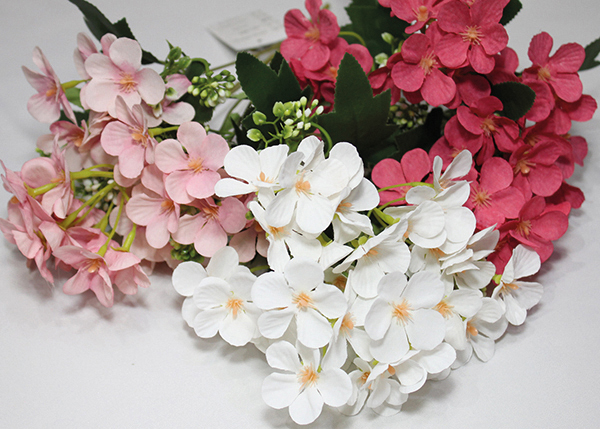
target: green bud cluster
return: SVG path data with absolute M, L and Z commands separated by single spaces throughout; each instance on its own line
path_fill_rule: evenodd
M 399 102 L 391 106 L 389 115 L 390 121 L 399 126 L 402 131 L 407 131 L 413 128 L 424 124 L 428 113 L 428 106 L 426 103 L 412 104 L 408 103 L 404 99 L 400 99 Z
M 324 107 L 319 105 L 318 99 L 313 100 L 309 105 L 307 98 L 303 96 L 300 100 L 283 103 L 281 102 L 276 102 L 273 107 L 273 115 L 277 118 L 272 122 L 267 121 L 267 117 L 264 113 L 257 111 L 253 113 L 252 118 L 255 125 L 260 126 L 267 124 L 274 124 L 275 132 L 270 134 L 270 139 L 267 140 L 260 130 L 255 128 L 248 130 L 247 137 L 254 142 L 264 141 L 267 145 L 272 141 L 277 140 L 281 143 L 284 141 L 292 142 L 301 140 L 311 129 L 315 127 L 314 119 L 324 111 Z
M 180 73 L 184 73 L 187 68 L 189 67 L 193 60 L 189 57 L 184 55 L 180 47 L 174 47 L 169 43 L 170 50 L 164 63 L 164 69 L 161 75 L 164 78 L 170 75 Z
M 74 196 L 81 201 L 87 201 L 95 195 L 101 189 L 114 182 L 112 178 L 95 177 L 91 178 L 87 178 L 82 180 L 73 180 L 74 192 Z M 118 205 L 118 190 L 113 190 L 97 203 L 95 207 L 105 212 L 109 210 L 111 204 Z
M 231 92 L 235 86 L 236 77 L 228 70 L 224 70 L 217 74 L 212 71 L 208 70 L 204 76 L 196 76 L 192 78 L 192 85 L 188 88 L 188 92 L 194 96 L 199 98 L 199 102 L 206 107 L 213 108 L 217 105 L 224 102 L 227 98 L 231 96 Z
M 198 253 L 194 247 L 194 244 L 185 245 L 178 243 L 173 240 L 170 240 L 170 244 L 172 245 L 171 255 L 174 259 L 185 262 L 190 261 L 202 263 L 204 259 L 204 257 Z

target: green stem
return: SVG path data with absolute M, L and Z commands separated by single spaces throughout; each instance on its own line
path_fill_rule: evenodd
M 135 224 L 134 223 L 132 229 L 124 240 L 123 243 L 122 247 L 119 249 L 128 252 L 130 251 L 130 248 L 135 240 L 137 225 Z
M 404 201 L 405 201 L 405 197 L 402 197 L 389 201 L 385 204 L 379 207 L 381 211 L 382 210 L 386 208 L 390 205 L 397 202 Z
M 116 232 L 117 227 L 119 223 L 121 217 L 125 199 L 123 198 L 122 197 L 119 206 L 115 223 L 111 231 L 108 236 L 106 241 L 102 247 L 101 247 L 97 253 L 101 256 L 104 257 L 108 249 L 109 244 Z
M 101 171 L 90 171 L 82 170 L 82 171 L 70 173 L 71 180 L 79 180 L 88 178 L 97 177 L 114 178 L 114 174 L 113 172 Z
M 71 81 L 65 82 L 61 84 L 62 89 L 64 90 L 69 89 L 75 87 L 79 84 L 85 82 L 87 82 L 87 80 L 73 80 Z
M 84 219 L 98 202 L 103 198 L 117 185 L 115 181 L 102 189 L 80 207 L 64 219 L 60 224 L 63 229 L 67 229 L 75 221 L 79 222 Z M 77 217 L 85 207 L 89 207 L 89 209 L 81 219 L 77 220 Z
M 407 182 L 409 183 L 405 183 L 397 184 L 378 189 L 378 192 L 380 192 L 400 187 L 411 186 L 409 187 L 423 186 L 427 186 L 433 188 L 433 184 L 422 182 Z
M 148 132 L 151 137 L 154 137 L 161 134 L 172 131 L 175 131 L 179 129 L 179 126 L 174 126 L 165 128 L 158 127 L 149 129 Z
M 331 138 L 327 131 L 324 128 L 313 122 L 311 122 L 312 126 L 318 129 L 325 138 L 327 142 L 327 146 L 326 155 L 328 155 L 333 145 Z
M 36 188 L 33 188 L 27 187 L 29 196 L 34 197 L 34 198 L 47 192 L 58 186 L 60 182 L 56 182 L 52 183 L 52 182 Z
M 340 31 L 339 34 L 339 36 L 350 36 L 356 38 L 362 45 L 366 47 L 366 43 L 364 39 L 358 34 L 354 32 L 350 31 Z
M 258 266 L 251 268 L 250 267 L 250 271 L 254 273 L 254 272 L 265 269 L 269 269 L 270 267 L 267 265 L 260 265 L 262 266 Z

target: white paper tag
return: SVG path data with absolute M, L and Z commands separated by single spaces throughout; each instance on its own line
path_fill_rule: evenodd
M 241 51 L 253 49 L 273 44 L 285 39 L 286 37 L 282 19 L 277 20 L 267 14 L 264 11 L 256 10 L 253 12 L 225 20 L 209 26 L 208 29 L 213 35 L 232 49 L 236 51 Z

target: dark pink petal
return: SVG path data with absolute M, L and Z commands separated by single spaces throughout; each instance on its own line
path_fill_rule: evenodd
M 317 22 L 319 21 L 319 17 L 320 9 L 322 5 L 322 0 L 306 0 L 305 2 L 305 6 L 313 22 Z
M 585 59 L 585 51 L 583 47 L 576 43 L 567 43 L 569 44 L 562 45 L 549 60 L 548 64 L 551 68 L 553 72 L 562 73 L 577 73 L 582 64 Z
M 401 163 L 404 174 L 408 182 L 421 181 L 427 174 L 431 172 L 432 167 L 432 163 L 427 154 L 427 152 L 422 149 L 417 148 L 409 151 L 404 154 L 401 160 Z
M 560 187 L 563 180 L 563 175 L 560 168 L 555 165 L 546 166 L 544 165 L 538 165 L 530 170 L 528 177 L 532 192 L 537 195 L 544 196 L 550 196 L 556 192 Z
M 576 102 L 582 95 L 583 86 L 579 77 L 577 74 L 565 73 L 557 73 L 549 83 L 556 93 L 558 97 L 567 102 Z
M 402 48 L 401 55 L 405 62 L 413 64 L 418 64 L 424 56 L 426 56 L 431 47 L 429 39 L 426 35 L 422 34 L 413 34 L 403 43 Z
M 286 33 L 289 38 L 295 38 L 300 39 L 304 38 L 304 35 L 312 25 L 310 22 L 299 9 L 293 9 L 288 11 L 285 15 L 284 20 L 284 25 Z
M 521 220 L 530 220 L 534 219 L 540 215 L 544 211 L 546 204 L 544 198 L 540 196 L 535 196 L 525 203 L 525 204 L 521 210 L 519 216 Z
M 397 87 L 406 91 L 414 92 L 420 89 L 424 80 L 424 70 L 419 66 L 410 64 L 400 61 L 394 65 L 391 75 L 394 83 Z
M 340 32 L 340 28 L 337 21 L 337 18 L 333 12 L 329 10 L 324 9 L 319 11 L 318 15 L 319 19 L 319 23 L 318 26 L 320 34 L 320 42 L 326 45 L 334 41 Z
M 293 59 L 300 59 L 306 52 L 310 46 L 304 39 L 290 37 L 282 42 L 280 48 L 281 53 L 284 58 L 289 61 Z
M 449 103 L 454 97 L 456 93 L 456 85 L 452 78 L 448 77 L 438 69 L 433 69 L 429 75 L 426 78 L 421 89 L 421 93 L 425 101 L 426 101 L 433 106 L 437 106 Z
M 487 54 L 481 45 L 473 45 L 467 53 L 467 57 L 471 65 L 476 72 L 483 74 L 489 73 L 493 71 L 495 65 L 495 61 L 494 57 Z
M 457 110 L 457 115 L 458 120 L 463 127 L 472 134 L 481 135 L 484 131 L 482 127 L 482 118 L 474 114 L 471 109 L 465 106 L 460 106 Z
M 528 51 L 528 55 L 530 59 L 534 65 L 544 66 L 548 61 L 549 57 L 553 44 L 553 40 L 551 36 L 546 32 L 542 32 L 534 36 L 531 41 Z
M 476 0 L 471 6 L 471 14 L 473 21 L 478 23 L 481 26 L 498 23 L 502 17 L 504 7 L 508 4 L 509 0 Z
M 508 187 L 511 183 L 513 179 L 513 172 L 511 166 L 507 161 L 499 157 L 492 157 L 484 162 L 481 168 L 481 173 L 480 184 L 485 190 L 492 194 Z
M 530 200 L 532 197 L 532 193 L 530 184 L 526 177 L 519 173 L 514 179 L 512 183 L 512 186 L 518 189 L 524 196 L 526 201 Z
M 509 187 L 494 194 L 493 197 L 494 207 L 507 218 L 517 218 L 521 209 L 525 203 L 525 199 L 522 193 L 517 188 Z
M 470 45 L 466 42 L 464 42 L 461 36 L 456 34 L 447 34 L 435 44 L 435 53 L 443 64 L 448 67 L 455 68 L 461 67 L 467 59 L 467 52 Z
M 486 54 L 490 55 L 494 55 L 498 53 L 504 49 L 507 45 L 508 41 L 508 35 L 505 29 L 501 24 L 495 24 L 488 27 L 483 28 L 484 36 L 481 40 L 481 44 Z
M 458 1 L 454 1 L 443 6 L 438 13 L 438 25 L 443 30 L 450 33 L 462 33 L 468 25 L 472 23 L 470 9 L 466 4 Z
M 367 48 L 360 44 L 351 44 L 346 48 L 346 52 L 354 56 L 359 63 L 363 69 L 364 73 L 369 73 L 372 67 L 373 63 L 373 58 L 370 54 Z
M 531 221 L 533 232 L 543 238 L 549 240 L 557 240 L 565 233 L 568 227 L 568 218 L 564 213 L 557 211 L 547 212 L 538 218 Z
M 572 146 L 573 155 L 574 161 L 578 164 L 582 166 L 584 165 L 584 159 L 587 155 L 588 151 L 588 146 L 587 142 L 583 137 L 579 136 L 572 136 L 569 140 Z
M 534 103 L 530 110 L 526 113 L 525 118 L 535 122 L 540 122 L 548 118 L 555 104 L 554 97 L 547 83 L 536 81 L 525 81 L 523 83 L 530 87 L 535 93 L 535 98 Z
M 477 229 L 484 229 L 495 224 L 496 225 L 501 225 L 505 219 L 505 215 L 498 210 L 495 203 L 495 196 L 493 197 L 494 205 L 489 206 L 479 206 L 474 208 L 474 213 L 476 218 L 477 224 Z
M 573 103 L 559 102 L 559 107 L 563 110 L 569 115 L 570 119 L 581 122 L 591 120 L 597 108 L 597 104 L 594 98 L 589 95 L 584 94 L 579 100 Z

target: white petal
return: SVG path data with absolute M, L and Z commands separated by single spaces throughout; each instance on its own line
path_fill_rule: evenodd
M 267 338 L 273 339 L 277 339 L 283 336 L 289 325 L 294 315 L 294 309 L 284 309 L 282 310 L 276 310 L 268 311 L 262 314 L 261 315 L 258 320 L 258 325 L 260 333 Z
M 330 368 L 319 373 L 317 387 L 325 403 L 333 407 L 337 407 L 341 406 L 347 402 L 352 392 L 352 386 L 350 378 L 346 372 L 338 368 Z
M 346 167 L 350 181 L 348 186 L 355 189 L 364 177 L 364 173 L 363 162 L 357 151 L 356 147 L 349 143 L 343 142 L 339 142 L 333 146 L 329 154 L 329 158 L 338 160 Z
M 514 260 L 514 278 L 517 279 L 530 276 L 538 272 L 540 268 L 540 257 L 536 252 L 521 245 L 519 245 L 514 249 L 512 257 Z
M 329 319 L 335 319 L 344 315 L 348 307 L 348 303 L 341 290 L 334 286 L 327 284 L 321 284 L 311 295 L 316 309 Z
M 456 360 L 456 352 L 452 346 L 446 343 L 442 343 L 431 351 L 423 351 L 414 357 L 414 360 L 420 364 L 428 373 L 433 374 L 439 373 L 450 367 L 450 365 Z
M 271 272 L 267 272 L 258 277 L 252 288 L 251 294 L 254 304 L 261 309 L 267 310 L 284 307 L 288 307 L 292 302 L 292 293 L 282 273 Z
M 411 312 L 411 316 L 412 320 L 407 324 L 406 329 L 407 334 L 412 347 L 419 350 L 431 350 L 441 343 L 444 338 L 446 330 L 444 318 L 440 313 L 434 310 L 424 309 L 421 309 Z
M 521 307 L 528 310 L 537 304 L 540 300 L 543 292 L 543 288 L 541 284 L 536 282 L 521 282 L 519 281 L 515 283 L 518 289 L 511 291 L 511 292 L 515 299 Z
M 299 387 L 296 374 L 289 374 L 273 373 L 266 377 L 262 386 L 262 397 L 266 404 L 275 409 L 281 409 L 289 406 L 297 398 L 299 391 Z
M 187 297 L 183 302 L 182 307 L 182 316 L 188 325 L 188 326 L 193 327 L 193 322 L 196 316 L 200 311 L 196 305 L 191 297 Z
M 384 337 L 392 322 L 392 311 L 388 302 L 381 298 L 375 300 L 372 305 L 370 310 L 365 319 L 365 330 L 372 340 L 380 340 Z
M 291 372 L 295 374 L 301 370 L 302 366 L 300 363 L 297 350 L 292 344 L 286 341 L 280 341 L 271 345 L 266 351 L 266 358 L 269 365 L 273 368 Z
M 256 318 L 251 317 L 250 314 L 245 311 L 239 311 L 234 319 L 232 312 L 229 312 L 225 318 L 221 323 L 219 330 L 220 336 L 227 342 L 232 345 L 237 347 L 246 345 L 255 335 L 257 329 L 256 322 Z
M 399 361 L 409 350 L 409 345 L 404 326 L 398 323 L 392 323 L 384 336 L 381 340 L 375 341 L 371 344 L 371 353 L 376 360 L 386 363 L 391 363 Z
M 317 262 L 306 259 L 298 258 L 294 258 L 284 267 L 284 275 L 290 286 L 292 288 L 297 292 L 308 292 L 323 284 L 324 276 L 323 271 Z
M 276 179 L 287 156 L 289 149 L 287 145 L 283 144 L 281 145 L 271 146 L 261 151 L 259 154 L 261 170 L 269 178 Z
M 215 309 L 210 309 L 199 312 L 194 320 L 194 329 L 197 335 L 202 338 L 211 338 L 215 336 L 219 328 L 220 323 L 226 316 L 227 310 L 223 308 L 219 308 Z
M 520 306 L 518 302 L 515 299 L 512 294 L 508 293 L 503 298 L 505 305 L 505 316 L 509 323 L 516 325 L 521 325 L 525 321 L 527 313 L 526 309 Z
M 371 408 L 376 408 L 382 405 L 389 395 L 391 390 L 391 385 L 384 379 L 379 379 L 374 382 L 374 387 L 367 401 L 366 405 Z
M 478 358 L 484 362 L 488 361 L 492 358 L 495 351 L 495 344 L 494 340 L 488 338 L 481 335 L 476 335 L 478 336 L 471 337 L 471 342 L 474 351 Z
M 473 317 L 482 307 L 482 295 L 480 291 L 470 290 L 455 290 L 444 300 L 453 307 L 453 311 L 461 315 L 462 317 L 469 318 Z
M 314 422 L 321 412 L 323 405 L 323 399 L 314 385 L 313 387 L 309 387 L 304 390 L 289 407 L 289 413 L 292 420 L 298 424 L 304 425 Z
M 224 167 L 226 172 L 231 176 L 236 178 L 243 179 L 249 182 L 258 178 L 261 170 L 261 167 L 258 154 L 254 149 L 247 145 L 240 145 L 231 149 L 224 158 Z
M 446 210 L 446 218 L 445 229 L 447 233 L 448 240 L 455 242 L 460 242 L 469 240 L 475 230 L 476 220 L 474 213 L 466 207 L 459 207 Z
M 296 322 L 297 320 L 298 341 L 307 347 L 314 348 L 319 348 L 324 346 L 330 341 L 333 334 L 333 331 L 331 326 L 327 319 L 316 311 L 310 308 L 298 312 Z
M 239 258 L 235 249 L 226 245 L 220 249 L 213 255 L 208 264 L 206 270 L 209 275 L 213 277 L 217 277 L 226 280 L 239 265 Z
M 257 191 L 256 186 L 248 184 L 232 178 L 223 178 L 216 183 L 214 189 L 216 195 L 222 198 L 239 195 L 245 195 Z
M 427 308 L 431 308 L 439 303 L 443 299 L 445 288 L 438 273 L 431 271 L 421 271 L 412 275 L 402 295 L 409 303 L 412 309 Z
M 427 371 L 420 365 L 416 362 L 410 359 L 393 368 L 396 370 L 396 376 L 400 382 L 404 386 L 412 386 L 417 384 L 421 382 L 427 378 Z
M 220 278 L 212 277 L 208 277 L 202 281 L 200 285 L 195 289 L 193 297 L 194 302 L 199 309 L 203 310 L 223 306 L 225 305 L 231 296 L 229 284 Z
M 192 295 L 196 286 L 199 285 L 200 281 L 207 277 L 207 272 L 201 264 L 189 261 L 179 264 L 174 270 L 172 279 L 175 290 L 180 294 L 187 297 Z
M 319 195 L 312 195 L 309 197 L 301 195 L 298 200 L 296 221 L 299 227 L 305 232 L 309 234 L 319 234 L 327 228 L 333 219 L 337 205 L 331 200 L 326 197 Z

